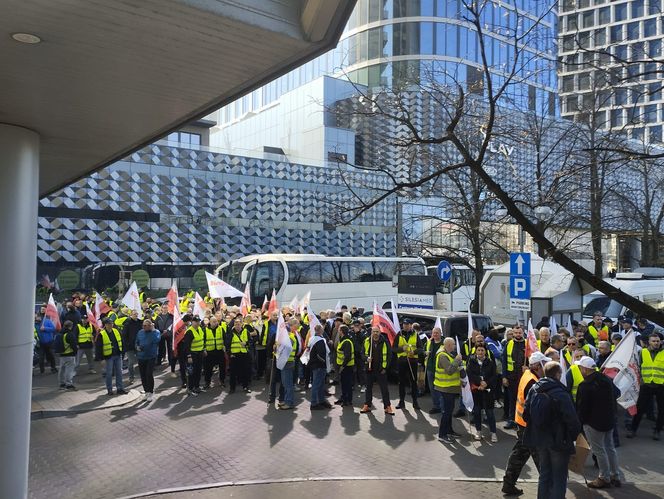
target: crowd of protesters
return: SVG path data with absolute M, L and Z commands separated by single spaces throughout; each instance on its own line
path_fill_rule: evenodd
M 143 318 L 108 299 L 100 330 L 90 324 L 87 312 L 94 297 L 74 295 L 61 309 L 59 330 L 43 309 L 35 317 L 35 366 L 44 375 L 47 363 L 58 376 L 60 390 L 76 390 L 74 380 L 85 356 L 87 373 L 93 375 L 101 368 L 109 396 L 126 394 L 122 370 L 127 370 L 129 386 L 134 383 L 137 363 L 146 401 L 153 400 L 155 366 L 166 366 L 190 397 L 217 387 L 234 393 L 238 387 L 250 394 L 252 383 L 267 386 L 269 407 L 290 411 L 296 407 L 295 391 L 310 392 L 310 410 L 353 407 L 355 389 L 364 394 L 360 413 L 373 412 L 374 386 L 378 388 L 386 418 L 405 408 L 408 394 L 414 410 L 421 410 L 421 399 L 430 393 L 429 414 L 440 415 L 439 440 L 450 445 L 461 435 L 454 430 L 454 418 L 467 415 L 459 396 L 466 375 L 472 392 L 471 439 L 498 442 L 495 409 L 502 407 L 506 430 L 516 429 L 516 441 L 508 458 L 502 491 L 506 495 L 521 495 L 516 483 L 523 467 L 531 456 L 540 474 L 538 497 L 565 497 L 568 464 L 580 432 L 585 434 L 600 474 L 587 485 L 592 488 L 620 487 L 622 479 L 617 456 L 619 419 L 616 401 L 621 394 L 610 379 L 599 370 L 628 331 L 637 334 L 642 384 L 635 417 L 624 417 L 628 438 L 634 438 L 644 415 L 655 422 L 652 437 L 658 441 L 664 420 L 664 355 L 661 347 L 662 335 L 647 322 L 621 317 L 616 323 L 597 312 L 590 323 L 572 321 L 571 328 L 558 328 L 553 335 L 545 319 L 535 328 L 538 350 L 528 357 L 524 329 L 519 323 L 508 329 L 496 327 L 488 331 L 473 330 L 470 338 L 460 344 L 453 338 L 444 338 L 439 327 L 427 332 L 407 318 L 392 341 L 355 307 L 321 311 L 313 323 L 305 309 L 302 313 L 285 307 L 280 310 L 255 309 L 243 316 L 238 307 L 228 307 L 206 296 L 208 306 L 203 318 L 194 314 L 189 294 L 180 304 L 185 332 L 175 349 L 173 343 L 173 316 L 168 306 L 147 298 L 142 304 Z M 276 338 L 281 313 L 292 345 L 289 359 L 280 370 L 275 365 Z M 397 404 L 393 407 L 388 380 L 391 376 L 398 384 Z M 336 384 L 339 395 L 334 404 L 328 401 Z M 484 423 L 489 431 L 482 433 Z

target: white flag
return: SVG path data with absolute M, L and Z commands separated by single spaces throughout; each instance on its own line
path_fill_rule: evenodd
M 636 414 L 636 406 L 638 398 L 641 378 L 639 368 L 638 351 L 634 331 L 630 331 L 621 341 L 605 362 L 602 367 L 604 374 L 613 379 L 613 382 L 620 391 L 622 395 L 616 401 L 629 412 L 632 416 Z
M 280 312 L 278 320 L 276 338 L 277 349 L 276 350 L 276 367 L 280 370 L 284 368 L 293 349 L 293 348 L 283 316 Z
M 250 313 L 251 309 L 251 298 L 250 293 L 249 282 L 247 282 L 245 288 L 240 305 L 240 312 L 243 317 L 245 317 Z
M 433 329 L 437 328 L 441 329 L 440 330 L 442 334 L 442 327 L 440 317 L 437 317 L 435 322 L 434 327 Z
M 463 403 L 467 410 L 467 411 L 472 412 L 474 407 L 474 403 L 469 381 L 466 373 L 465 368 L 461 373 L 460 381 L 461 387 L 461 395 Z M 460 347 L 459 340 L 457 336 L 455 336 L 456 341 L 457 353 L 460 353 Z
M 342 311 L 341 304 L 341 300 L 339 300 L 335 306 L 335 310 L 334 308 L 335 313 L 338 313 Z
M 129 289 L 121 301 L 124 305 L 132 311 L 137 311 L 140 319 L 143 319 L 143 314 L 136 282 L 134 281 L 131 285 Z
M 309 342 L 306 347 L 300 358 L 300 362 L 305 365 L 307 365 L 309 361 L 310 353 L 311 348 L 315 342 L 321 338 L 315 336 L 315 328 L 317 325 L 321 325 L 319 320 L 310 308 L 307 309 L 308 321 L 309 319 L 310 335 Z
M 573 328 L 570 315 L 568 315 L 568 319 L 566 327 L 569 333 L 573 335 Z
M 562 372 L 563 373 L 560 380 L 563 385 L 566 386 L 566 381 L 567 376 L 566 375 L 568 368 L 566 364 L 565 356 L 564 355 L 564 351 L 561 349 L 559 352 L 560 363 Z
M 306 307 L 307 310 L 310 304 L 311 295 L 311 291 L 308 291 L 303 298 L 299 303 L 299 310 L 302 314 L 304 311 Z
M 289 310 L 290 308 L 296 315 L 299 311 L 299 308 L 300 302 L 297 295 L 291 300 L 291 301 L 288 306 Z
M 209 290 L 210 297 L 215 298 L 222 298 L 227 297 L 231 298 L 236 297 L 241 297 L 245 294 L 237 289 L 231 286 L 219 278 L 211 274 L 206 271 L 205 274 Z
M 202 320 L 204 319 L 206 315 L 207 305 L 202 297 L 201 297 L 197 291 L 195 294 L 194 303 L 193 314 L 197 316 Z
M 551 316 L 550 319 L 550 327 L 549 327 L 551 335 L 556 334 L 557 334 L 558 330 L 557 324 L 555 318 L 555 316 Z
M 467 314 L 468 314 L 467 319 L 467 323 L 468 330 L 467 332 L 469 341 L 472 337 L 473 326 L 472 315 L 469 307 Z

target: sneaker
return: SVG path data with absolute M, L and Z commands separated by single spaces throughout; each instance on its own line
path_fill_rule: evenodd
M 594 480 L 590 482 L 586 483 L 589 488 L 596 489 L 610 488 L 611 484 L 610 480 L 607 480 L 600 477 L 599 477 Z
M 427 412 L 431 415 L 439 414 L 441 413 L 441 409 L 437 408 L 433 408 Z
M 620 488 L 622 484 L 620 478 L 616 475 L 615 475 L 610 478 L 610 482 L 612 486 L 616 488 Z
M 148 401 L 152 401 L 154 397 L 154 394 L 151 392 L 149 392 L 147 397 Z
M 450 444 L 454 443 L 454 440 L 447 435 L 443 436 L 438 436 L 438 440 L 441 442 L 445 443 Z
M 404 409 L 405 407 L 405 403 L 402 401 L 400 401 L 396 406 L 395 408 L 398 409 Z
M 385 414 L 393 416 L 395 415 L 395 412 L 391 405 L 384 409 Z
M 474 428 L 471 428 L 471 435 L 473 436 L 474 440 L 478 441 L 481 440 L 481 436 L 479 432 Z
M 181 388 L 185 389 L 189 386 L 185 383 L 183 383 L 182 385 L 181 383 Z
M 494 432 L 495 433 L 491 433 L 490 441 L 493 443 L 497 443 L 498 442 L 498 438 L 496 433 Z
M 170 374 L 172 378 L 176 378 L 178 377 L 178 373 L 177 373 L 173 371 Z
M 509 496 L 516 496 L 521 495 L 523 494 L 523 490 L 518 488 L 514 485 L 505 483 L 504 482 L 501 490 L 504 495 Z
M 198 393 L 194 390 L 189 390 L 187 391 L 188 395 L 193 396 L 198 396 Z
M 148 392 L 145 392 L 143 395 L 143 400 L 147 400 L 148 398 Z
M 88 374 L 97 374 L 97 371 L 93 369 L 89 369 L 88 372 Z
M 292 410 L 294 407 L 288 404 L 283 404 L 278 407 L 281 410 Z
M 517 424 L 513 421 L 509 421 L 504 427 L 504 429 L 508 430 L 515 429 L 517 428 Z
M 119 395 L 125 395 L 129 393 L 123 389 L 118 389 L 116 393 Z
M 360 411 L 360 413 L 367 413 L 371 412 L 371 407 L 369 405 L 365 404 L 364 404 Z
M 360 393 L 365 393 L 366 391 L 366 386 L 362 386 L 360 389 Z

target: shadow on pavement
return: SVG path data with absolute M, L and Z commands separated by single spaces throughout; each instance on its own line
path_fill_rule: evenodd
M 294 426 L 294 422 L 298 415 L 294 410 L 288 410 L 282 411 L 270 406 L 267 411 L 263 419 L 267 425 L 267 430 L 269 435 L 270 447 L 274 447 L 278 443 L 292 431 Z
M 301 420 L 300 424 L 315 437 L 319 439 L 322 439 L 328 435 L 332 420 L 331 415 L 338 414 L 333 408 L 329 410 L 317 410 L 311 411 L 311 416 L 309 420 Z
M 360 415 L 359 411 L 356 411 L 354 407 L 341 407 L 342 413 L 340 419 L 341 426 L 343 427 L 345 434 L 350 435 L 354 435 L 360 431 Z
M 382 441 L 394 449 L 398 448 L 401 444 L 405 442 L 408 436 L 404 431 L 395 427 L 394 421 L 394 417 L 386 415 L 383 421 L 380 420 L 372 413 L 367 414 L 370 425 L 369 430 L 369 434 L 378 440 Z

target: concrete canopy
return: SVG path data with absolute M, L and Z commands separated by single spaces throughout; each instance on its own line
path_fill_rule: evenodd
M 43 196 L 119 159 L 190 121 L 201 117 L 335 46 L 356 0 L 65 0 L 5 0 L 0 6 L 0 122 L 25 127 L 40 135 L 40 166 L 39 195 Z M 11 37 L 15 32 L 37 35 L 42 43 L 32 44 L 20 43 Z

